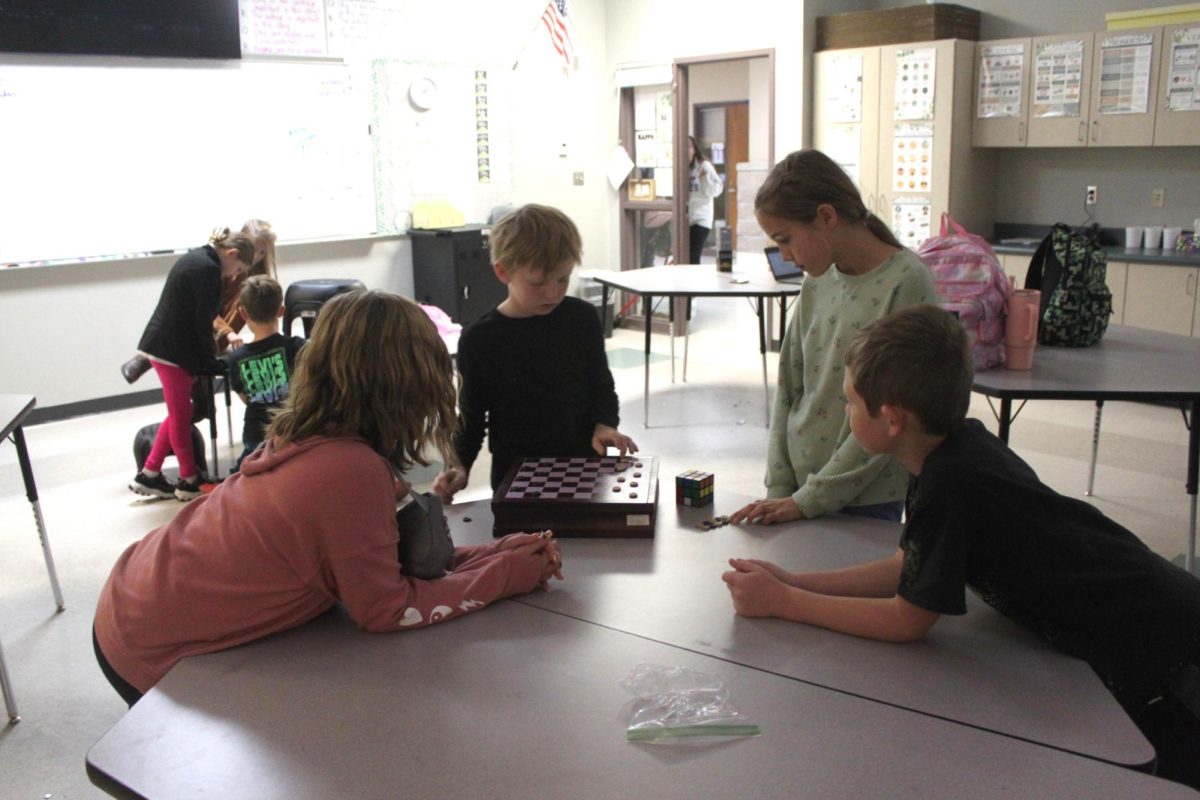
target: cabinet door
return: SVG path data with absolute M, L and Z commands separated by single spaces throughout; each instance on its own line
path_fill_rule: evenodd
M 1032 39 L 1028 91 L 1030 99 L 1027 147 L 1085 147 L 1087 142 L 1089 115 L 1091 103 L 1093 33 L 1036 37 Z
M 1015 288 L 1024 288 L 1026 276 L 1033 254 L 1001 254 L 999 258 L 1004 271 Z
M 1130 263 L 1127 270 L 1126 291 L 1123 312 L 1123 324 L 1171 333 L 1192 335 L 1198 269 L 1169 266 Z
M 978 147 L 1024 147 L 1027 139 L 1028 94 L 1031 39 L 1025 38 L 976 42 L 975 51 L 974 84 L 972 118 L 972 145 Z
M 1113 324 L 1124 324 L 1124 310 L 1127 282 L 1128 263 L 1123 262 L 1107 262 L 1106 281 L 1112 295 L 1113 313 L 1109 321 Z
M 1197 58 L 1200 53 L 1200 25 L 1193 23 L 1167 27 L 1164 31 L 1159 73 L 1159 100 L 1156 106 L 1154 137 L 1154 145 L 1200 145 L 1200 86 L 1196 85 Z
M 1158 90 L 1158 71 L 1163 28 L 1142 28 L 1097 33 L 1093 57 L 1093 75 L 1088 146 L 1148 146 L 1153 144 L 1155 116 Z
M 925 237 L 908 235 L 922 226 L 919 219 L 915 226 L 899 221 L 910 216 L 927 216 L 928 233 L 935 233 L 941 213 L 949 210 L 950 178 L 956 69 L 956 39 L 906 45 L 889 45 L 881 48 L 880 66 L 879 195 L 884 212 L 879 215 L 894 231 L 902 243 L 915 248 Z M 966 63 L 968 76 L 972 55 L 968 53 Z
M 883 217 L 882 208 L 878 200 L 879 169 L 878 162 L 880 48 L 819 51 L 814 57 L 814 146 L 831 157 L 855 180 L 867 208 Z

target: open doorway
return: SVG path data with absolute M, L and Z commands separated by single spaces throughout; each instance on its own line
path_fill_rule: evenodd
M 702 250 L 701 263 L 715 261 L 719 238 L 725 230 L 729 247 L 734 251 L 759 251 L 767 243 L 752 216 L 753 194 L 774 161 L 774 50 L 761 50 L 675 60 L 674 67 L 673 104 L 676 109 L 674 159 L 681 169 L 675 170 L 674 217 L 683 221 L 688 213 L 688 196 L 692 189 L 694 164 L 689 159 L 688 136 L 693 136 L 722 179 L 725 190 L 712 200 L 713 221 Z M 691 233 L 689 224 L 675 225 L 673 254 L 678 264 L 688 261 Z

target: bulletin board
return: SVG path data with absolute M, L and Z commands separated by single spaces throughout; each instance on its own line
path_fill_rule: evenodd
M 339 63 L 206 62 L 136 59 L 47 57 L 0 64 L 0 264 L 86 258 L 188 248 L 203 244 L 214 225 L 236 226 L 251 216 L 270 220 L 282 240 L 369 234 L 376 232 L 369 94 L 365 76 Z

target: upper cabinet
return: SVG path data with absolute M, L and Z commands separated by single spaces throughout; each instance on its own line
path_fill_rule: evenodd
M 1200 145 L 1200 24 L 1192 23 L 1167 27 L 1164 31 L 1160 69 L 1158 74 L 1159 94 L 1154 136 L 1154 145 Z
M 1096 147 L 1200 144 L 1200 26 L 1194 23 L 1161 28 L 1147 28 L 976 42 L 972 142 L 977 147 Z
M 1028 138 L 1029 72 L 1031 39 L 1025 38 L 977 42 L 975 47 L 974 92 L 974 105 L 972 131 L 972 144 L 977 147 L 1024 147 Z
M 992 223 L 992 194 L 981 187 L 991 186 L 991 154 L 971 148 L 971 82 L 975 42 L 951 39 L 929 42 L 816 52 L 814 62 L 814 145 L 839 163 L 857 183 L 867 207 L 889 225 L 904 245 L 915 247 L 936 232 L 941 213 L 948 211 L 971 230 L 989 230 Z

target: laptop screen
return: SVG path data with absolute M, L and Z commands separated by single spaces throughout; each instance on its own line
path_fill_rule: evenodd
M 781 254 L 778 247 L 770 246 L 764 249 L 773 276 L 778 280 L 796 277 L 804 275 L 803 269 L 797 266 L 792 262 L 785 259 Z

